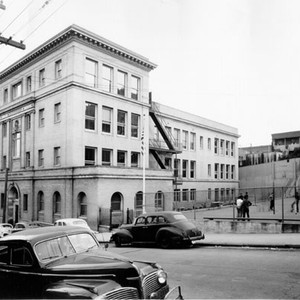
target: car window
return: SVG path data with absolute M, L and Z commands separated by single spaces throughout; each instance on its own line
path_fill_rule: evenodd
M 137 217 L 136 224 L 136 225 L 145 224 L 145 217 L 139 217 L 138 219 Z
M 8 264 L 10 259 L 9 250 L 8 246 L 0 246 L 0 264 Z
M 157 219 L 157 223 L 161 223 L 159 224 L 163 223 L 166 223 L 167 222 L 165 218 L 161 216 L 158 216 Z
M 33 264 L 33 260 L 31 255 L 29 251 L 26 247 L 21 247 L 23 246 L 19 247 L 12 248 L 11 264 L 13 265 L 17 265 L 30 266 Z
M 60 237 L 50 240 L 44 241 L 36 245 L 35 248 L 38 257 L 41 261 L 45 262 L 45 261 L 65 256 L 75 253 L 75 249 L 74 248 L 67 237 Z
M 148 216 L 146 220 L 147 224 L 155 224 L 157 221 L 157 217 L 155 216 Z
M 72 245 L 77 253 L 80 252 L 86 251 L 93 248 L 98 248 L 98 245 L 95 240 L 91 235 L 87 233 L 82 233 L 84 234 L 78 234 L 70 235 L 69 238 L 71 242 Z

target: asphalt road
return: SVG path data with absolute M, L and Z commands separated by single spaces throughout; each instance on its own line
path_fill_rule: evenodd
M 117 248 L 111 246 L 110 251 L 123 255 L 131 259 L 151 261 L 155 261 L 164 267 L 169 276 L 169 283 L 171 287 L 178 285 L 182 286 L 182 292 L 185 299 L 296 299 L 300 299 L 300 250 L 272 250 L 208 247 L 195 246 L 188 249 L 174 249 L 164 250 L 157 248 L 143 248 L 127 247 Z

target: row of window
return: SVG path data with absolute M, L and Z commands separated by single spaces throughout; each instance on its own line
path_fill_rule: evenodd
M 128 97 L 135 100 L 140 100 L 141 81 L 140 77 L 131 74 L 131 75 L 124 71 L 105 64 L 101 64 L 97 61 L 86 57 L 85 62 L 85 75 L 84 75 L 86 84 L 92 87 L 96 88 L 100 87 L 104 92 L 115 93 L 121 96 Z M 3 99 L 2 104 L 7 104 L 9 100 L 13 101 L 20 97 L 33 91 L 34 75 L 30 74 L 8 87 L 3 90 Z M 54 77 L 50 74 L 53 70 L 49 68 L 48 73 L 48 78 L 54 78 L 54 80 L 58 80 L 62 78 L 63 74 L 63 62 L 61 58 L 54 63 Z M 42 67 L 38 72 L 37 88 L 45 87 L 47 77 L 46 68 Z M 100 79 L 99 74 L 103 74 Z
M 173 132 L 171 127 L 166 126 L 165 129 L 170 135 L 174 137 L 174 146 L 178 148 L 182 145 L 182 150 L 197 150 L 196 139 L 196 133 L 178 129 L 174 127 Z M 235 142 L 217 138 L 214 138 L 214 153 L 219 155 L 235 156 Z M 202 150 L 205 148 L 204 141 L 204 137 L 199 135 L 199 149 Z M 208 150 L 212 150 L 212 139 L 207 137 L 207 144 L 206 146 Z M 159 132 L 157 128 L 155 135 L 155 139 L 158 140 L 159 138 Z
M 174 200 L 175 202 L 186 201 L 203 201 L 207 200 L 222 201 L 228 201 L 233 199 L 235 195 L 235 189 L 225 188 L 217 188 L 213 190 L 210 188 L 206 191 L 198 191 L 195 189 L 175 189 L 174 192 Z

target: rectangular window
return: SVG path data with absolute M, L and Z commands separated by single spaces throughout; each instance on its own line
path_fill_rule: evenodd
M 119 70 L 118 69 L 118 73 L 117 88 L 117 94 L 123 96 L 125 96 L 126 85 L 127 75 L 126 73 Z
M 107 107 L 102 106 L 102 132 L 107 133 L 111 133 L 112 123 L 112 109 Z
M 195 150 L 196 136 L 196 134 L 191 132 L 190 135 L 190 150 Z
M 211 200 L 211 189 L 209 187 L 208 191 L 208 195 L 207 196 L 208 200 Z
M 207 143 L 208 149 L 209 150 L 211 150 L 211 138 L 208 138 L 207 142 L 209 143 Z
M 131 98 L 135 100 L 138 100 L 139 98 L 139 90 L 140 82 L 140 78 L 139 78 L 135 76 L 131 76 Z
M 220 139 L 216 138 L 214 140 L 214 153 L 217 154 L 219 153 L 219 140 Z
M 182 201 L 188 201 L 189 200 L 188 197 L 188 189 L 183 189 L 182 192 Z
M 226 152 L 225 153 L 227 157 L 229 154 L 230 142 L 228 141 L 226 141 Z
M 233 164 L 231 167 L 231 179 L 235 179 L 235 167 Z
M 45 109 L 40 109 L 39 112 L 39 127 L 44 127 L 45 125 L 44 110 Z
M 215 166 L 215 179 L 218 179 L 219 177 L 219 164 L 216 163 Z
M 174 128 L 174 133 L 175 147 L 179 147 L 180 145 L 180 129 L 178 129 Z
M 226 165 L 226 179 L 229 179 L 230 165 Z
M 211 164 L 208 164 L 208 176 L 211 177 Z
M 203 136 L 200 136 L 200 141 L 199 139 L 200 145 L 200 149 L 202 150 L 204 146 L 203 143 Z
M 139 153 L 137 152 L 131 152 L 131 167 L 138 167 L 139 165 Z
M 86 102 L 85 107 L 85 129 L 92 130 L 94 131 L 96 128 L 96 105 L 88 102 Z
M 28 93 L 32 91 L 32 78 L 31 76 L 27 76 L 26 81 L 26 92 Z
M 90 147 L 85 147 L 85 166 L 94 165 L 96 165 L 96 148 Z
M 54 147 L 54 166 L 59 166 L 61 163 L 61 156 L 60 151 L 61 153 L 60 147 Z
M 187 177 L 187 173 L 188 161 L 187 160 L 183 160 L 182 163 L 182 177 L 185 178 Z
M 28 209 L 28 194 L 24 194 L 23 197 L 23 211 L 27 211 Z
M 224 140 L 221 139 L 220 142 L 220 151 L 221 155 L 224 155 L 224 150 L 225 146 L 224 148 L 225 144 Z
M 7 157 L 5 154 L 2 158 L 2 168 L 3 170 L 6 169 L 7 165 Z
M 62 61 L 61 59 L 55 62 L 55 77 L 56 79 L 60 79 L 62 76 Z
M 95 61 L 88 58 L 86 58 L 85 75 L 85 81 L 87 85 L 93 87 L 97 87 L 97 73 L 98 63 Z
M 181 200 L 181 194 L 180 189 L 174 189 L 174 201 L 176 202 L 180 202 Z
M 103 90 L 111 93 L 112 91 L 112 80 L 113 68 L 109 67 L 110 66 L 103 65 L 102 72 L 102 78 Z
M 4 89 L 3 96 L 3 102 L 5 105 L 8 101 L 8 89 L 6 89 L 8 88 Z
M 187 131 L 183 131 L 183 135 L 182 140 L 183 149 L 187 149 L 188 143 L 188 133 Z
M 190 199 L 191 201 L 195 201 L 196 199 L 196 189 L 191 189 L 190 192 Z
M 45 69 L 41 69 L 39 72 L 39 87 L 43 87 L 45 84 Z
M 195 178 L 195 173 L 196 165 L 196 161 L 190 161 L 190 178 Z
M 220 167 L 221 167 L 220 172 L 220 179 L 224 179 L 224 164 L 221 164 Z
M 231 142 L 231 155 L 232 157 L 235 156 L 235 143 L 233 142 Z
M 140 116 L 137 114 L 132 113 L 131 116 L 131 137 L 133 137 L 138 138 L 139 126 L 139 124 Z
M 38 165 L 39 167 L 43 167 L 44 165 L 44 150 L 42 149 L 40 150 L 38 150 Z
M 119 110 L 118 109 L 117 122 L 117 134 L 120 135 L 125 136 L 126 130 L 126 114 L 127 116 L 126 112 Z
M 61 121 L 61 103 L 56 103 L 54 106 L 54 122 L 56 123 Z
M 122 151 L 118 150 L 117 153 L 117 165 L 120 166 L 125 166 L 126 164 L 126 151 Z
M 12 86 L 12 98 L 15 99 L 22 96 L 22 83 L 21 81 L 17 83 Z
M 112 154 L 112 150 L 108 149 L 102 149 L 102 165 L 110 166 L 112 164 L 111 162 Z
M 31 161 L 30 152 L 26 152 L 25 157 L 25 167 L 28 168 L 31 166 Z
M 14 158 L 18 158 L 20 157 L 21 145 L 21 134 L 22 133 L 18 132 L 12 135 L 12 148 L 13 156 Z
M 29 114 L 28 113 L 25 117 L 25 128 L 26 130 L 30 130 L 31 128 L 31 115 Z
M 5 137 L 7 136 L 7 123 L 5 122 L 3 123 L 2 124 L 2 136 Z

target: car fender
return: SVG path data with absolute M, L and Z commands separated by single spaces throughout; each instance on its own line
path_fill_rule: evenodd
M 96 297 L 94 296 L 102 295 L 113 290 L 122 287 L 118 283 L 113 280 L 105 279 L 100 280 L 90 279 L 91 280 L 86 279 L 86 280 L 79 279 L 77 280 L 63 280 L 50 284 L 46 289 L 43 294 L 43 298 L 68 299 L 78 299 L 79 297 L 83 299 L 91 299 Z
M 160 238 L 161 237 L 166 234 L 170 237 L 172 238 L 176 237 L 181 238 L 183 237 L 182 234 L 181 230 L 177 229 L 179 228 L 171 227 L 164 227 L 160 229 L 159 229 L 156 235 L 156 240 L 157 242 Z
M 116 237 L 122 238 L 121 239 L 123 243 L 128 243 L 132 242 L 133 238 L 132 234 L 126 229 L 120 229 L 114 233 L 111 238 L 112 242 L 113 240 L 114 242 Z

